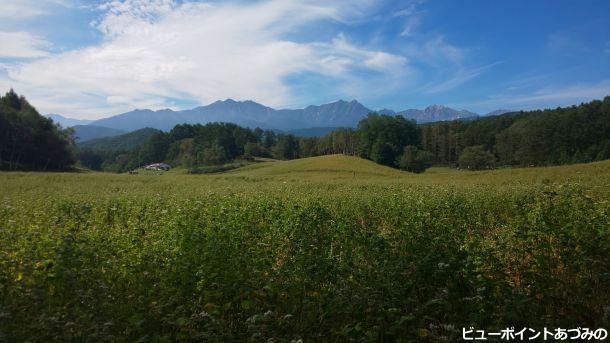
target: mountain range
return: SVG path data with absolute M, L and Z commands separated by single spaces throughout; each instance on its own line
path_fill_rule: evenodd
M 78 119 L 68 118 L 58 114 L 48 114 L 47 117 L 52 118 L 55 123 L 59 123 L 62 127 L 72 127 L 78 125 L 87 125 L 93 121 L 91 120 Z
M 409 109 L 397 112 L 389 109 L 382 109 L 377 113 L 392 115 L 401 115 L 406 118 L 413 119 L 418 123 L 423 123 L 441 121 L 463 119 L 470 119 L 479 117 L 479 114 L 465 110 L 458 110 L 442 105 L 432 105 L 423 110 L 415 109 Z
M 229 99 L 186 110 L 176 111 L 169 109 L 157 110 L 139 109 L 102 119 L 91 121 L 86 124 L 128 132 L 147 127 L 168 131 L 176 125 L 184 123 L 191 124 L 213 122 L 229 122 L 252 128 L 256 127 L 286 131 L 295 131 L 314 128 L 356 127 L 359 121 L 369 113 L 374 112 L 392 115 L 401 115 L 420 123 L 461 119 L 470 119 L 478 117 L 477 113 L 464 110 L 458 110 L 442 105 L 432 105 L 422 110 L 416 109 L 409 109 L 397 112 L 392 110 L 386 109 L 375 111 L 366 107 L 355 100 L 348 101 L 342 100 L 318 106 L 309 106 L 302 109 L 281 109 L 277 110 L 252 101 L 237 101 Z M 71 119 L 57 115 L 48 115 L 68 127 Z M 492 113 L 496 115 L 507 111 L 499 110 Z M 83 121 L 72 120 L 81 125 Z

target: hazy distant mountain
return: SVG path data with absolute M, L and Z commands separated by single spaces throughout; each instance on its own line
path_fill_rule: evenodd
M 92 122 L 91 120 L 85 120 L 69 118 L 63 116 L 58 114 L 48 114 L 47 117 L 52 118 L 55 123 L 59 123 L 61 126 L 65 128 L 70 127 L 77 125 L 86 125 Z
M 317 128 L 356 127 L 359 121 L 369 113 L 373 111 L 355 100 L 349 101 L 342 100 L 318 106 L 311 106 L 301 109 L 281 109 L 277 110 L 252 101 L 238 101 L 227 99 L 189 110 L 175 111 L 168 109 L 155 111 L 139 109 L 99 120 L 93 121 L 91 125 L 107 127 L 125 131 L 132 131 L 145 127 L 149 127 L 167 131 L 179 124 L 185 123 L 189 124 L 215 122 L 229 122 L 252 128 L 257 127 L 284 131 Z M 458 110 L 442 105 L 432 105 L 423 110 L 412 109 L 396 112 L 390 109 L 384 109 L 377 112 L 392 115 L 402 115 L 419 123 L 475 118 L 480 115 L 466 110 Z
M 411 109 L 398 112 L 395 114 L 402 115 L 409 119 L 414 119 L 417 123 L 422 123 L 463 119 L 475 118 L 479 116 L 478 114 L 465 110 L 458 110 L 442 105 L 432 105 L 423 110 Z
M 396 111 L 395 111 L 391 109 L 384 108 L 377 111 L 376 112 L 380 114 L 391 115 L 396 115 Z
M 76 125 L 72 127 L 74 130 L 74 137 L 76 142 L 83 142 L 99 138 L 110 137 L 119 135 L 127 133 L 126 131 L 101 126 L 91 125 Z
M 250 101 L 236 101 L 229 99 L 224 101 L 217 101 L 209 105 L 195 108 L 190 110 L 174 111 L 167 109 L 158 111 L 144 110 L 137 110 L 98 120 L 91 123 L 93 125 L 104 126 L 129 131 L 144 127 L 150 127 L 164 130 L 168 130 L 181 123 L 231 122 L 242 126 L 286 130 L 316 127 L 328 127 L 355 126 L 370 110 L 354 100 L 348 102 L 343 100 L 319 106 L 309 106 L 304 109 L 286 109 L 278 110 Z
M 340 100 L 335 102 L 318 106 L 309 106 L 301 110 L 280 110 L 276 112 L 285 117 L 296 118 L 302 124 L 301 128 L 318 127 L 355 127 L 360 120 L 372 111 L 355 100 L 349 101 Z
M 501 115 L 506 113 L 515 112 L 510 110 L 499 109 L 499 110 L 492 111 L 484 115 L 487 116 L 494 116 Z

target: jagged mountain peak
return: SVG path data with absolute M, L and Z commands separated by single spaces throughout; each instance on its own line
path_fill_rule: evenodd
M 440 104 L 434 104 L 429 106 L 423 111 L 437 111 L 447 109 L 448 107 L 444 105 Z
M 325 104 L 317 105 L 311 105 L 301 109 L 283 109 L 277 110 L 251 100 L 239 101 L 229 98 L 223 100 L 219 100 L 204 106 L 200 106 L 189 110 L 175 111 L 168 109 L 158 111 L 142 110 L 136 110 L 96 121 L 90 124 L 130 131 L 144 127 L 150 127 L 163 130 L 169 130 L 176 125 L 185 123 L 189 124 L 213 122 L 231 122 L 242 126 L 284 130 L 290 130 L 317 127 L 354 127 L 369 113 L 374 112 L 355 99 L 347 100 L 342 99 Z M 388 109 L 377 111 L 381 114 L 402 115 L 419 123 L 470 118 L 476 118 L 478 114 L 464 110 L 456 110 L 442 104 L 435 104 L 427 107 L 423 110 L 411 109 L 398 112 Z

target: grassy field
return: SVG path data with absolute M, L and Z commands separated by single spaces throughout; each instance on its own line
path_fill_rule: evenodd
M 497 331 L 504 328 L 609 327 L 610 315 L 610 161 L 581 165 L 471 172 L 436 167 L 421 175 L 405 173 L 353 157 L 336 155 L 289 161 L 257 163 L 221 174 L 189 175 L 182 169 L 158 175 L 122 175 L 98 173 L 0 173 L 0 341 L 173 341 L 177 340 L 220 341 L 374 341 L 457 340 L 464 326 Z

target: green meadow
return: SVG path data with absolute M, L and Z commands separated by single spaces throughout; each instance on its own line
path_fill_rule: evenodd
M 609 327 L 610 315 L 610 161 L 545 168 L 502 169 L 474 172 L 434 167 L 421 174 L 403 172 L 354 157 L 333 155 L 286 161 L 265 161 L 218 174 L 190 175 L 179 169 L 162 174 L 56 173 L 0 172 L 0 341 L 242 341 L 265 342 L 318 341 L 453 341 L 461 338 L 463 326 L 498 331 L 504 328 Z

